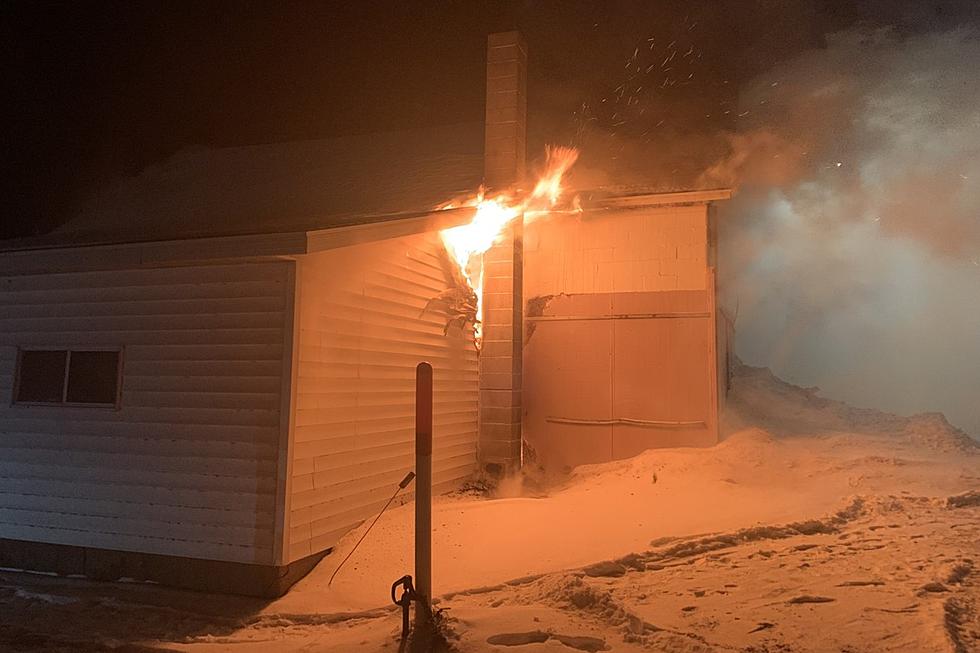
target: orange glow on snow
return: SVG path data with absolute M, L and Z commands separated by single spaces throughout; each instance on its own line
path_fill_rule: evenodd
M 459 204 L 445 205 L 443 209 L 461 206 L 476 207 L 476 214 L 470 223 L 442 230 L 441 237 L 450 255 L 477 296 L 477 323 L 475 327 L 476 339 L 481 340 L 483 274 L 482 255 L 503 238 L 507 226 L 520 216 L 531 219 L 547 213 L 557 204 L 564 190 L 562 182 L 564 176 L 577 159 L 578 149 L 563 147 L 556 147 L 547 149 L 546 167 L 531 193 L 522 198 L 503 193 L 487 198 L 482 190 L 474 197 Z

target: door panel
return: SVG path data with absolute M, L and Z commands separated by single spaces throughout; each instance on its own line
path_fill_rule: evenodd
M 637 423 L 614 425 L 612 458 L 625 458 L 654 447 L 702 444 L 698 434 L 706 429 L 710 402 L 709 354 L 710 318 L 697 317 L 641 320 L 619 320 L 614 322 L 612 413 L 614 417 L 633 420 Z
M 709 331 L 707 318 L 689 318 L 684 319 L 614 320 L 613 369 L 613 415 L 617 417 L 656 421 L 704 421 L 707 416 L 709 382 L 707 360 Z
M 711 307 L 705 292 L 677 291 L 650 293 L 605 293 L 557 296 L 538 306 L 529 317 L 524 355 L 524 436 L 548 466 L 559 467 L 626 458 L 653 447 L 702 446 L 715 443 L 711 393 L 713 368 Z
M 536 323 L 524 351 L 525 371 L 525 437 L 548 467 L 557 468 L 611 459 L 612 453 L 612 429 L 609 424 L 597 425 L 563 422 L 554 420 L 587 421 L 610 419 L 612 402 L 611 365 L 611 346 L 613 335 L 612 321 L 544 321 Z

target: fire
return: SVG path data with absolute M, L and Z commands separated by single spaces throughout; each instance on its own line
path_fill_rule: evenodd
M 483 272 L 482 255 L 503 238 L 507 226 L 522 215 L 529 220 L 548 213 L 558 202 L 563 192 L 562 179 L 577 159 L 579 153 L 575 148 L 557 147 L 546 149 L 546 168 L 536 183 L 532 192 L 524 197 L 503 193 L 487 198 L 482 190 L 475 196 L 460 205 L 475 207 L 476 214 L 470 223 L 441 231 L 441 237 L 450 255 L 461 271 L 464 278 L 476 295 L 477 306 L 475 330 L 477 342 L 481 339 Z M 451 208 L 458 205 L 448 205 L 441 208 Z

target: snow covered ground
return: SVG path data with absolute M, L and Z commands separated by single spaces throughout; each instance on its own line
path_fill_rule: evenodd
M 817 392 L 785 384 L 762 369 L 740 368 L 727 417 L 728 437 L 715 448 L 655 450 L 625 461 L 579 468 L 567 479 L 513 479 L 491 498 L 472 492 L 440 497 L 434 508 L 434 590 L 458 650 L 527 653 L 614 650 L 790 652 L 803 651 L 980 651 L 980 448 L 937 414 L 903 418 L 820 398 Z M 80 580 L 0 571 L 0 648 L 7 650 L 171 650 L 205 653 L 220 651 L 398 651 L 399 613 L 387 603 L 390 583 L 412 569 L 412 504 L 388 512 L 328 588 L 328 577 L 362 532 L 356 531 L 286 596 L 274 602 L 190 593 L 139 584 L 99 584 Z

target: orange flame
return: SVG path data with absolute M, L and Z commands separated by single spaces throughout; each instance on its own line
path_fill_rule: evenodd
M 462 206 L 476 207 L 476 214 L 470 223 L 442 230 L 441 237 L 448 251 L 477 297 L 477 322 L 475 330 L 477 342 L 481 337 L 483 276 L 482 255 L 503 238 L 507 226 L 523 214 L 526 219 L 532 219 L 547 213 L 557 204 L 563 192 L 562 179 L 578 158 L 578 149 L 562 147 L 546 149 L 546 168 L 530 194 L 520 199 L 504 192 L 487 199 L 482 189 L 475 197 L 463 202 Z M 453 208 L 452 204 L 441 208 Z

